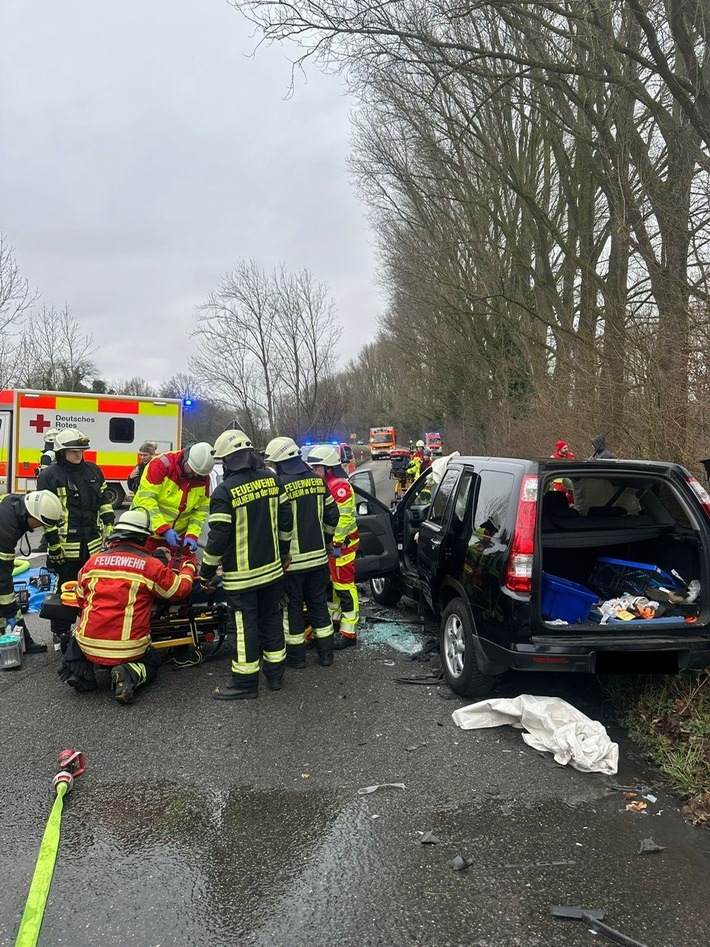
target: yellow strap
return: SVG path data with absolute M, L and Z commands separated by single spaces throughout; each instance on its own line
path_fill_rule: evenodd
M 59 782 L 56 787 L 56 797 L 47 824 L 41 844 L 35 869 L 17 937 L 15 947 L 36 947 L 49 893 L 59 845 L 63 800 L 68 788 L 67 782 Z

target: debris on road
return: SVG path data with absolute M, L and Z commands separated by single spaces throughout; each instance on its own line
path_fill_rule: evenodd
M 554 905 L 551 910 L 552 916 L 575 919 L 582 919 L 583 913 L 598 920 L 603 920 L 606 912 L 602 909 L 588 909 L 577 906 L 559 905 Z
M 647 803 L 636 800 L 627 804 L 625 807 L 626 811 L 641 812 L 647 810 L 648 806 Z
M 419 840 L 420 844 L 438 844 L 440 840 L 431 830 L 424 832 L 420 833 L 421 836 Z
M 464 870 L 469 867 L 469 863 L 464 856 L 460 855 L 456 855 L 452 861 L 452 866 L 453 870 L 458 871 Z
M 371 786 L 363 787 L 357 790 L 357 795 L 365 795 L 373 793 L 381 788 L 390 787 L 405 790 L 406 788 L 405 784 L 401 783 L 385 783 L 381 784 L 376 784 Z
M 658 845 L 652 837 L 641 840 L 639 854 L 653 853 L 665 850 L 665 846 Z

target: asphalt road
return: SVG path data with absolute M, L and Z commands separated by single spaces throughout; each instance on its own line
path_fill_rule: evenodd
M 179 671 L 164 668 L 157 683 L 139 694 L 133 707 L 117 706 L 106 689 L 82 696 L 57 680 L 58 654 L 26 656 L 22 669 L 0 673 L 5 791 L 0 823 L 3 873 L 0 945 L 13 945 L 49 808 L 58 750 L 72 746 L 86 753 L 87 767 L 65 804 L 61 847 L 39 944 L 45 945 L 261 945 L 471 947 L 575 947 L 604 943 L 580 921 L 554 918 L 550 908 L 559 904 L 605 909 L 608 924 L 649 947 L 707 947 L 710 916 L 708 894 L 710 834 L 684 824 L 679 808 L 618 727 L 595 680 L 556 675 L 505 677 L 498 692 L 560 695 L 604 723 L 620 746 L 620 772 L 612 777 L 577 772 L 528 747 L 512 727 L 464 733 L 452 723 L 451 712 L 466 703 L 437 682 L 437 656 L 410 654 L 436 634 L 435 622 L 419 622 L 414 604 L 406 601 L 390 612 L 364 601 L 360 645 L 337 655 L 333 668 L 319 668 L 311 652 L 306 671 L 289 671 L 283 692 L 262 691 L 259 700 L 236 705 L 210 700 L 213 686 L 229 674 L 229 649 L 210 665 Z M 618 784 L 650 786 L 655 799 L 644 812 L 629 812 Z M 30 615 L 32 635 L 49 642 L 48 624 Z M 665 850 L 640 856 L 641 840 L 652 837 Z M 462 872 L 451 868 L 457 854 L 470 863 Z M 377 479 L 386 479 L 386 464 L 375 464 Z M 438 841 L 421 844 L 427 831 Z

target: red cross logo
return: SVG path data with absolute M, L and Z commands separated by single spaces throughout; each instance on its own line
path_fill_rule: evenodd
M 51 423 L 45 418 L 43 414 L 38 414 L 37 417 L 29 422 L 30 426 L 35 427 L 36 432 L 40 434 L 44 433 L 45 429 L 51 428 Z

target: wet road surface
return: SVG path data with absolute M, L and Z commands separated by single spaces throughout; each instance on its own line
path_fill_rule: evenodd
M 403 684 L 397 678 L 437 677 L 437 659 L 418 661 L 401 651 L 426 642 L 434 626 L 419 626 L 413 603 L 385 613 L 366 603 L 361 646 L 339 655 L 333 668 L 319 668 L 311 651 L 306 671 L 290 671 L 283 692 L 262 691 L 259 700 L 235 705 L 210 700 L 211 688 L 229 672 L 228 653 L 200 668 L 162 672 L 157 683 L 139 694 L 132 708 L 116 705 L 107 688 L 83 696 L 58 682 L 56 654 L 26 657 L 22 669 L 0 674 L 6 790 L 0 825 L 4 882 L 0 945 L 13 944 L 49 807 L 57 751 L 68 746 L 84 750 L 88 768 L 66 801 L 61 849 L 39 944 L 249 945 L 582 945 L 596 942 L 582 922 L 550 917 L 553 903 L 605 908 L 607 922 L 650 947 L 707 947 L 710 913 L 707 899 L 710 835 L 683 823 L 677 802 L 656 786 L 647 814 L 625 812 L 623 795 L 610 784 L 651 783 L 655 778 L 622 739 L 621 772 L 615 777 L 578 773 L 525 746 L 512 727 L 464 733 L 452 724 L 451 711 L 467 703 L 436 683 Z M 611 723 L 594 680 L 505 677 L 500 693 L 557 693 L 606 722 L 615 740 L 624 734 Z M 654 855 L 638 855 L 641 839 L 651 837 L 667 849 Z M 361 795 L 357 789 L 387 782 L 405 784 Z M 43 622 L 31 615 L 34 637 L 47 639 Z M 471 866 L 457 873 L 450 864 L 459 853 Z M 432 832 L 439 842 L 421 845 L 423 832 Z

